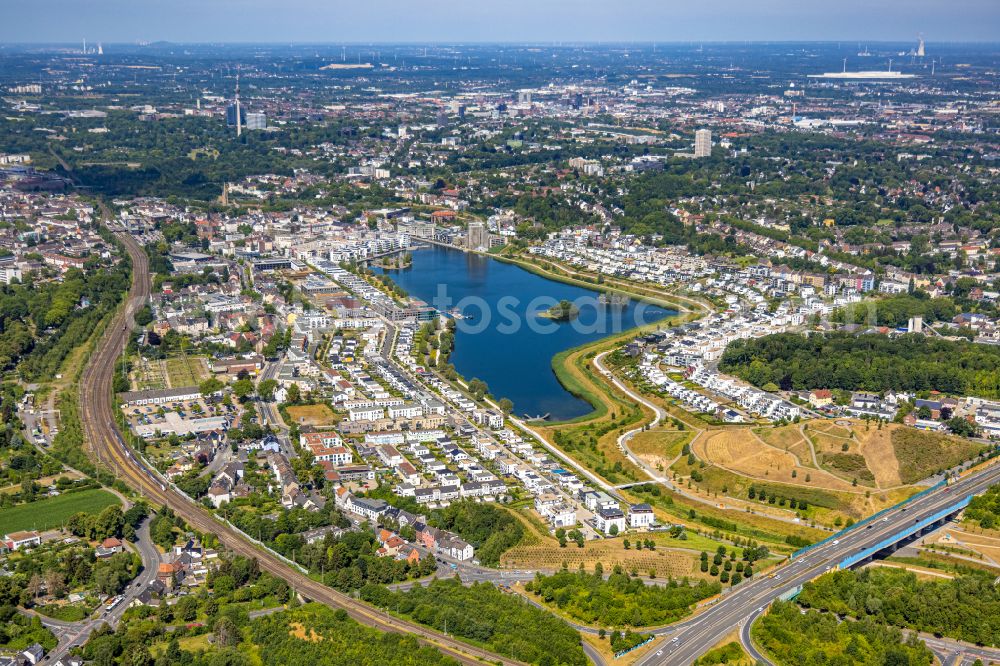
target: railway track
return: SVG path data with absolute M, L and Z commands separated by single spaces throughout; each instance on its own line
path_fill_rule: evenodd
M 149 300 L 150 278 L 148 259 L 144 251 L 129 233 L 115 232 L 127 251 L 132 261 L 132 285 L 127 299 L 102 336 L 84 371 L 80 386 L 80 414 L 85 436 L 98 462 L 112 471 L 129 486 L 154 502 L 168 507 L 195 529 L 206 534 L 214 534 L 227 549 L 238 554 L 257 559 L 261 569 L 287 582 L 294 592 L 310 600 L 343 610 L 359 623 L 385 631 L 410 634 L 464 664 L 477 664 L 485 661 L 514 666 L 519 662 L 456 640 L 429 628 L 390 616 L 326 586 L 295 569 L 272 552 L 257 545 L 236 529 L 218 519 L 187 496 L 175 490 L 135 455 L 126 444 L 116 423 L 112 393 L 114 370 L 133 326 L 133 315 Z

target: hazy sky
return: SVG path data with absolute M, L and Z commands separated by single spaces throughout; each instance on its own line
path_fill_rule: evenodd
M 831 40 L 912 40 L 922 31 L 928 41 L 1000 41 L 1000 0 L 349 0 L 0 0 L 0 42 L 76 42 L 83 38 L 97 42 L 160 40 L 197 42 L 244 41 L 267 42 L 470 41 L 590 41 Z

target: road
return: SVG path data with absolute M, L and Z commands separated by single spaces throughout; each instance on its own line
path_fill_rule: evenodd
M 731 589 L 711 607 L 687 621 L 664 629 L 663 633 L 671 636 L 671 641 L 663 641 L 656 651 L 637 662 L 637 666 L 651 666 L 655 664 L 688 664 L 716 644 L 735 627 L 751 618 L 757 609 L 762 609 L 782 595 L 790 594 L 799 586 L 823 574 L 848 556 L 878 544 L 917 522 L 930 517 L 956 503 L 959 499 L 982 492 L 1000 480 L 1000 465 L 993 465 L 956 482 L 951 486 L 924 495 L 884 515 L 883 519 L 844 531 L 837 539 L 825 542 L 773 571 L 774 578 L 762 576 Z
M 719 506 L 719 501 L 709 499 L 688 491 L 674 483 L 666 476 L 659 472 L 643 460 L 629 448 L 628 443 L 634 436 L 647 428 L 652 429 L 668 418 L 666 410 L 647 399 L 630 388 L 616 376 L 604 365 L 603 360 L 610 352 L 602 352 L 593 359 L 594 367 L 614 386 L 632 400 L 644 406 L 654 413 L 654 419 L 644 426 L 636 427 L 625 432 L 617 438 L 617 444 L 631 462 L 647 473 L 651 480 L 686 498 L 715 508 Z M 749 513 L 764 516 L 773 520 L 797 525 L 802 523 L 796 518 L 761 512 L 755 508 L 750 508 Z M 648 480 L 634 483 L 618 485 L 615 489 L 622 489 L 641 484 L 648 483 Z M 616 492 L 615 497 L 621 497 Z
M 66 656 L 73 646 L 85 644 L 92 632 L 104 624 L 116 627 L 122 616 L 136 597 L 155 579 L 160 561 L 159 553 L 151 538 L 149 530 L 150 519 L 147 518 L 136 532 L 136 546 L 142 561 L 142 568 L 138 576 L 131 582 L 123 593 L 124 599 L 111 611 L 104 611 L 99 609 L 96 617 L 79 622 L 65 622 L 39 615 L 43 625 L 49 628 L 60 639 L 57 647 L 49 654 L 47 660 L 53 663 Z
M 117 425 L 112 397 L 112 381 L 115 364 L 133 326 L 133 315 L 148 300 L 150 287 L 148 260 L 143 250 L 130 235 L 120 232 L 115 234 L 124 245 L 132 261 L 132 287 L 124 305 L 109 325 L 89 361 L 80 381 L 80 416 L 87 441 L 99 463 L 113 469 L 120 479 L 153 502 L 169 507 L 195 530 L 216 535 L 224 547 L 237 554 L 257 559 L 261 569 L 287 582 L 293 590 L 304 597 L 345 611 L 358 622 L 381 630 L 411 634 L 463 663 L 474 664 L 484 659 L 502 664 L 515 664 L 519 662 L 467 644 L 418 624 L 384 616 L 359 601 L 325 586 L 297 570 L 273 552 L 255 543 L 247 536 L 216 517 L 172 486 L 133 454 L 125 444 Z
M 287 434 L 288 428 L 284 422 L 276 402 L 272 401 L 267 401 L 257 398 L 254 403 L 261 426 L 269 425 L 277 439 L 282 452 L 291 459 L 296 455 L 294 447 Z M 264 367 L 260 373 L 257 381 L 258 387 L 261 382 L 274 378 L 280 368 L 280 361 L 265 361 Z

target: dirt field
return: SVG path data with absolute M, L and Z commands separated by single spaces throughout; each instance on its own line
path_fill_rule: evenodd
M 824 420 L 818 420 L 809 422 L 810 429 L 835 437 L 846 438 L 851 438 L 852 428 L 842 426 L 835 422 Z
M 288 415 L 294 422 L 300 425 L 308 425 L 316 427 L 330 426 L 336 424 L 337 420 L 334 414 L 326 404 L 318 403 L 319 404 L 291 406 L 287 408 Z
M 756 435 L 772 446 L 785 450 L 789 450 L 797 444 L 801 443 L 804 439 L 798 424 L 790 424 L 776 428 L 757 428 L 753 430 Z
M 801 424 L 808 439 L 795 441 L 793 426 L 775 429 L 759 428 L 754 431 L 765 441 L 798 456 L 801 465 L 809 466 L 814 450 L 821 468 L 843 480 L 850 482 L 857 478 L 859 484 L 884 490 L 920 481 L 942 468 L 951 466 L 969 457 L 979 450 L 980 445 L 943 434 L 918 431 L 900 424 L 884 424 L 880 427 L 860 421 L 843 419 L 835 423 L 827 420 L 815 420 Z
M 805 467 L 790 453 L 771 446 L 758 437 L 748 428 L 719 430 L 705 435 L 693 444 L 693 450 L 699 458 L 739 474 L 758 479 L 833 490 L 852 491 L 852 484 L 825 471 Z M 810 482 L 804 481 L 808 474 Z
M 1000 565 L 1000 537 L 993 531 L 982 530 L 978 528 L 968 527 L 969 532 L 964 525 L 963 528 L 947 529 L 942 532 L 936 541 L 937 545 L 969 550 L 982 556 L 985 563 L 996 565 Z
M 834 436 L 814 431 L 807 431 L 809 438 L 818 454 L 849 452 L 856 450 L 857 444 L 854 439 Z
M 289 633 L 294 637 L 302 640 L 306 640 L 312 642 L 317 642 L 322 640 L 322 637 L 317 634 L 312 628 L 306 629 L 301 623 L 295 622 L 290 625 L 290 629 Z
M 575 571 L 582 562 L 586 570 L 592 570 L 599 561 L 607 572 L 615 565 L 620 565 L 628 572 L 635 570 L 645 577 L 650 570 L 655 570 L 659 578 L 668 576 L 701 578 L 699 552 L 685 549 L 673 549 L 660 546 L 654 551 L 624 550 L 621 539 L 610 539 L 597 541 L 588 541 L 582 549 L 571 543 L 565 548 L 545 542 L 540 544 L 515 547 L 502 555 L 501 561 L 504 567 L 513 569 L 533 567 L 555 570 L 560 568 L 565 562 L 569 569 Z
M 872 428 L 860 438 L 858 449 L 859 453 L 864 456 L 868 467 L 873 474 L 877 485 L 881 488 L 889 488 L 901 485 L 899 466 L 891 440 L 891 429 L 884 426 L 882 430 Z
M 813 461 L 813 449 L 809 441 L 803 434 L 800 424 L 790 424 L 776 428 L 756 428 L 753 432 L 764 441 L 774 447 L 787 451 L 797 457 L 801 466 L 806 467 L 817 468 Z

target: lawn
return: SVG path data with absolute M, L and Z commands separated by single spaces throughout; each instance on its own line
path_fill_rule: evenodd
M 95 488 L 78 492 L 65 494 L 5 509 L 0 514 L 0 534 L 26 530 L 45 530 L 60 526 L 74 513 L 80 512 L 96 514 L 106 507 L 119 504 L 119 498 L 107 491 Z
M 689 430 L 683 431 L 659 429 L 637 433 L 628 444 L 629 448 L 637 455 L 664 463 L 668 463 L 681 454 L 684 445 L 690 443 L 696 432 Z
M 205 360 L 200 357 L 177 357 L 166 359 L 164 363 L 169 385 L 173 388 L 199 385 L 208 375 Z

